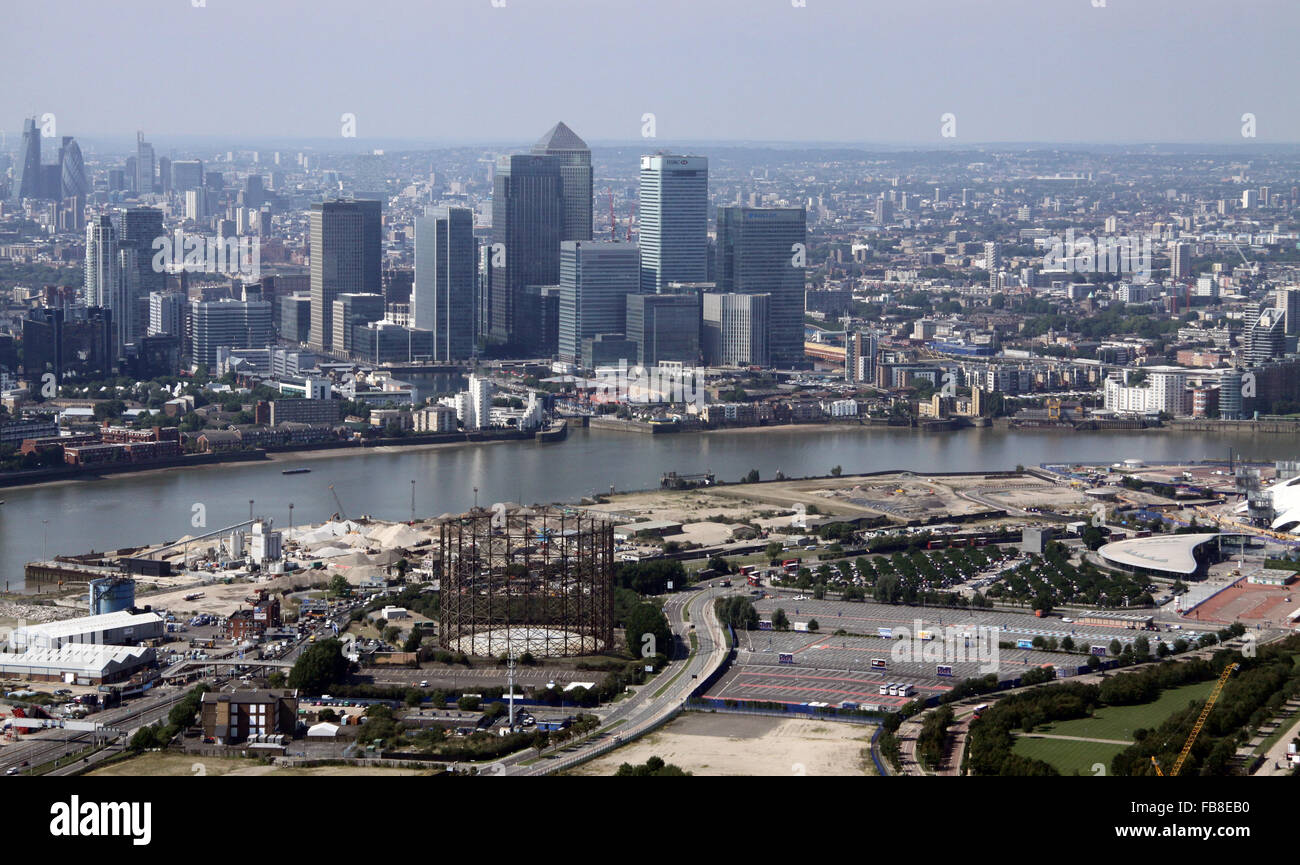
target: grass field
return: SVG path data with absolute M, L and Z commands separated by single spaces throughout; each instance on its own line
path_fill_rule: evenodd
M 1013 750 L 1016 755 L 1043 761 L 1052 765 L 1063 775 L 1096 775 L 1093 766 L 1098 763 L 1104 764 L 1107 774 L 1113 757 L 1125 749 L 1123 745 L 1065 740 L 1023 738 L 1017 737 Z
M 1189 701 L 1202 701 L 1208 697 L 1216 682 L 1211 680 L 1164 691 L 1154 702 L 1132 706 L 1106 707 L 1097 710 L 1094 717 L 1057 722 L 1040 727 L 1035 732 L 1078 737 L 1132 741 L 1134 731 L 1141 728 L 1154 729 L 1173 713 L 1186 707 Z
M 382 775 L 387 776 L 426 774 L 423 770 L 356 766 L 323 766 L 299 768 L 284 768 L 265 765 L 252 759 L 211 757 L 162 752 L 148 752 L 133 758 L 91 771 L 86 775 L 115 777 L 130 776 L 254 776 L 271 775 L 283 777 L 304 776 Z

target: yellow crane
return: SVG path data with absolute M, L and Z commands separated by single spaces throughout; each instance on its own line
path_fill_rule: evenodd
M 1229 678 L 1239 667 L 1239 663 L 1231 663 L 1225 668 L 1212 692 L 1206 702 L 1198 719 L 1193 727 L 1185 744 L 1171 771 L 1168 776 L 1177 776 L 1180 771 L 1209 715 Z M 1165 776 L 1156 758 L 1152 755 L 1151 760 L 1159 776 Z
M 347 517 L 342 503 L 332 483 L 327 487 L 332 494 L 335 501 L 338 506 L 338 513 L 335 514 L 334 518 L 337 519 L 341 516 L 345 521 Z

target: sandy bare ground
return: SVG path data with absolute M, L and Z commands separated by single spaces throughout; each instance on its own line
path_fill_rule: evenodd
M 571 771 L 574 775 L 613 775 L 621 763 L 641 764 L 655 755 L 694 774 L 704 776 L 859 776 L 875 773 L 869 756 L 863 756 L 875 728 L 849 724 L 758 716 L 688 713 L 655 732 Z
M 251 759 L 196 756 L 174 753 L 150 752 L 128 760 L 88 772 L 88 776 L 126 777 L 144 776 L 191 777 L 214 776 L 348 776 L 381 775 L 389 776 L 426 774 L 423 770 L 380 767 L 340 766 L 292 767 L 280 767 L 265 765 Z
M 800 504 L 811 514 L 854 516 L 888 516 L 898 519 L 971 514 L 1006 505 L 1021 508 L 1033 506 L 1064 509 L 1086 507 L 1087 501 L 1080 491 L 1030 477 L 1010 479 L 979 476 L 924 476 L 911 473 L 897 473 L 888 475 L 766 482 L 757 484 L 736 484 L 685 491 L 649 491 L 617 494 L 591 510 L 610 514 L 624 524 L 646 519 L 682 523 L 683 533 L 669 538 L 709 545 L 731 541 L 734 523 L 717 520 L 749 521 L 768 528 L 786 527 Z M 977 501 L 983 493 L 988 503 Z
M 139 603 L 148 604 L 158 609 L 165 609 L 180 616 L 203 613 L 226 616 L 242 606 L 248 606 L 246 599 L 254 595 L 257 590 L 266 589 L 271 594 L 276 594 L 293 585 L 325 585 L 330 576 L 321 572 L 303 571 L 292 575 L 264 582 L 244 582 L 229 584 L 191 585 L 179 590 L 139 596 Z M 203 597 L 193 601 L 185 601 L 183 596 L 202 591 Z

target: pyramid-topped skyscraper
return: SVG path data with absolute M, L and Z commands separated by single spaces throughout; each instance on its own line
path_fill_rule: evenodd
M 563 200 L 563 219 L 560 240 L 591 240 L 593 229 L 593 175 L 590 150 L 584 141 L 563 122 L 559 122 L 546 133 L 532 148 L 533 155 L 548 155 L 556 158 L 560 162 L 561 182 L 561 196 Z

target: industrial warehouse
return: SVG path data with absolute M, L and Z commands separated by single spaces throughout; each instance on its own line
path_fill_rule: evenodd
M 165 630 L 164 618 L 156 613 L 124 611 L 26 626 L 15 629 L 10 637 L 12 649 L 21 652 L 36 649 L 58 649 L 67 645 L 88 644 L 103 646 L 134 644 L 163 637 Z
M 35 648 L 22 653 L 0 653 L 0 676 L 15 677 L 29 680 L 84 685 L 98 685 L 125 680 L 140 670 L 152 665 L 155 660 L 154 648 L 75 644 L 65 644 L 58 648 Z

